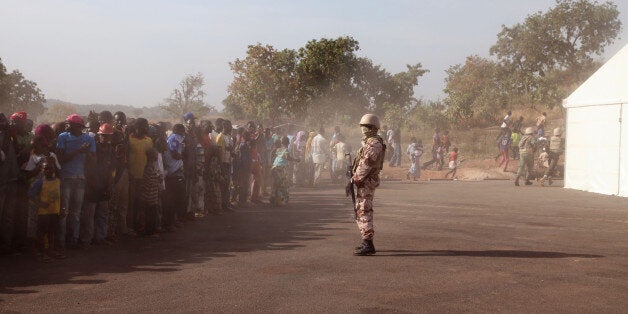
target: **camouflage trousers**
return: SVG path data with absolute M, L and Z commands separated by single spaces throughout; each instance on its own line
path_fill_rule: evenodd
M 532 153 L 521 153 L 520 156 L 519 164 L 517 173 L 516 178 L 521 178 L 519 177 L 525 176 L 526 181 L 530 180 L 534 170 L 534 157 Z
M 361 234 L 362 240 L 372 240 L 374 236 L 373 213 L 373 201 L 375 190 L 379 184 L 379 180 L 368 178 L 364 183 L 357 186 L 356 197 L 357 217 L 356 222 Z

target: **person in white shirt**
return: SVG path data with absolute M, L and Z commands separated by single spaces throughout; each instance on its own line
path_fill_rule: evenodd
M 320 178 L 321 174 L 324 169 L 325 162 L 327 161 L 328 155 L 328 143 L 324 136 L 325 130 L 321 127 L 317 135 L 313 138 L 311 151 L 312 155 L 312 161 L 314 165 L 314 173 L 313 184 L 316 185 Z

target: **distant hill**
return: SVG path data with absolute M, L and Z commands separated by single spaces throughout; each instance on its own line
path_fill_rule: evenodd
M 46 108 L 59 103 L 68 104 L 76 107 L 78 112 L 77 113 L 84 116 L 88 114 L 90 110 L 99 112 L 107 110 L 113 113 L 120 111 L 124 112 L 129 117 L 143 117 L 149 120 L 156 120 L 167 119 L 169 118 L 165 111 L 157 106 L 153 107 L 135 107 L 127 105 L 113 104 L 88 104 L 90 105 L 79 104 L 57 99 L 48 99 L 43 103 Z

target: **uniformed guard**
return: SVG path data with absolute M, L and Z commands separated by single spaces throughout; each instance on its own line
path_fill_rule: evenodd
M 546 179 L 551 186 L 552 183 L 551 176 L 554 171 L 558 161 L 564 150 L 565 143 L 563 138 L 561 136 L 561 129 L 556 127 L 553 131 L 553 135 L 550 139 L 549 150 L 549 166 L 546 171 L 544 175 L 540 180 L 541 185 L 545 186 Z
M 534 164 L 534 150 L 536 143 L 536 139 L 533 135 L 535 131 L 533 127 L 529 127 L 525 129 L 525 134 L 521 139 L 519 143 L 519 147 L 520 157 L 518 170 L 516 178 L 514 182 L 515 186 L 519 186 L 519 180 L 521 176 L 525 175 L 525 185 L 531 185 L 532 183 L 530 180 L 530 175 L 533 170 Z
M 373 200 L 375 189 L 380 185 L 379 174 L 383 166 L 386 147 L 378 133 L 380 126 L 379 118 L 373 114 L 365 114 L 359 122 L 363 136 L 363 145 L 360 149 L 358 155 L 353 162 L 353 175 L 350 183 L 355 185 L 357 189 L 356 201 L 355 205 L 356 213 L 356 221 L 361 234 L 362 242 L 354 251 L 354 255 L 370 255 L 376 252 L 373 243 L 374 232 L 373 223 Z

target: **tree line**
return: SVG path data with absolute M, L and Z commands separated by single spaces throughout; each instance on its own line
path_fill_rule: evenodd
M 454 65 L 447 69 L 444 90 L 446 98 L 441 101 L 425 101 L 414 97 L 414 87 L 418 85 L 419 78 L 429 71 L 420 64 L 407 65 L 407 71 L 391 74 L 368 58 L 356 56 L 360 43 L 351 37 L 311 40 L 303 47 L 296 50 L 287 49 L 279 50 L 269 45 L 257 44 L 248 46 L 246 57 L 229 63 L 235 77 L 228 88 L 228 96 L 223 102 L 226 113 L 235 119 L 249 119 L 277 121 L 284 119 L 297 119 L 313 126 L 333 121 L 337 123 L 353 121 L 365 112 L 374 112 L 390 123 L 411 127 L 415 124 L 456 128 L 481 127 L 494 124 L 506 109 L 553 108 L 601 65 L 593 57 L 601 55 L 606 47 L 615 41 L 621 30 L 617 7 L 615 3 L 581 0 L 557 0 L 555 5 L 546 12 L 537 12 L 528 16 L 523 22 L 510 26 L 503 25 L 496 42 L 489 50 L 490 58 L 484 58 L 476 55 L 468 56 L 463 64 Z
M 223 101 L 225 114 L 236 120 L 255 120 L 273 124 L 289 120 L 302 122 L 313 127 L 331 123 L 352 123 L 365 112 L 374 112 L 391 124 L 413 128 L 420 126 L 448 128 L 482 127 L 494 124 L 507 109 L 551 109 L 560 105 L 562 100 L 601 65 L 596 59 L 618 38 L 622 28 L 616 3 L 584 0 L 557 0 L 554 6 L 545 12 L 537 12 L 527 16 L 524 21 L 511 26 L 502 25 L 494 45 L 490 46 L 488 58 L 472 55 L 467 57 L 464 63 L 453 65 L 447 69 L 444 90 L 446 97 L 439 101 L 418 99 L 414 95 L 414 89 L 422 76 L 429 72 L 419 62 L 407 65 L 405 71 L 392 74 L 369 58 L 357 56 L 360 42 L 349 36 L 332 39 L 324 38 L 311 40 L 299 49 L 280 49 L 260 43 L 248 46 L 245 57 L 228 63 L 234 75 Z M 27 80 L 18 69 L 9 73 L 0 59 L 0 112 L 13 112 L 24 109 L 34 118 L 47 112 L 50 118 L 57 118 L 75 107 L 62 104 L 48 110 L 43 106 L 45 98 L 35 82 Z M 204 78 L 201 72 L 185 77 L 159 107 L 168 115 L 177 119 L 185 112 L 193 112 L 200 117 L 216 109 L 205 102 Z

